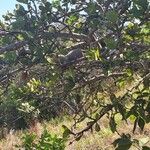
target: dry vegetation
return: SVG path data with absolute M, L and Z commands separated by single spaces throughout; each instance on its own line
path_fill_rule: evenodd
M 115 149 L 112 144 L 115 139 L 119 138 L 119 135 L 116 133 L 112 133 L 109 127 L 108 122 L 106 118 L 103 118 L 99 123 L 101 127 L 101 131 L 99 132 L 94 132 L 96 131 L 90 132 L 91 131 L 87 132 L 77 143 L 76 141 L 71 144 L 68 143 L 73 140 L 72 139 L 71 137 L 68 142 L 66 144 L 66 150 L 111 150 Z M 69 119 L 71 118 L 66 117 L 62 119 L 55 119 L 49 122 L 41 123 L 37 123 L 36 126 L 32 127 L 27 131 L 29 132 L 33 132 L 40 136 L 44 128 L 45 126 L 49 132 L 52 133 L 62 136 L 63 131 L 62 128 L 63 123 L 64 124 L 71 128 L 73 121 Z M 115 120 L 117 120 L 118 127 L 118 131 L 121 135 L 123 133 L 127 134 L 131 134 L 133 139 L 135 138 L 139 140 L 148 141 L 144 144 L 150 147 L 150 138 L 149 140 L 150 134 L 150 124 L 145 125 L 145 129 L 142 133 L 138 128 L 134 134 L 132 133 L 133 125 L 132 121 L 127 124 L 125 122 L 121 122 L 119 117 Z M 19 131 L 15 132 L 11 131 L 10 133 L 6 135 L 5 139 L 0 140 L 0 150 L 14 150 L 18 149 L 14 146 L 20 144 L 21 144 L 21 138 L 23 134 L 26 131 Z M 129 149 L 134 150 L 140 150 L 135 146 L 133 146 Z M 83 128 L 83 124 L 79 124 L 81 125 L 76 128 L 78 129 Z

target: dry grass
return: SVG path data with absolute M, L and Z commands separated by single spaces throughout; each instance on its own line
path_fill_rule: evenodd
M 99 122 L 99 123 L 101 127 L 101 131 L 97 132 L 93 131 L 93 133 L 89 132 L 85 133 L 83 137 L 80 141 L 76 142 L 76 141 L 71 144 L 70 146 L 67 142 L 66 145 L 66 150 L 113 150 L 112 142 L 116 139 L 120 137 L 119 136 L 117 133 L 112 133 L 108 125 L 108 122 L 105 117 L 104 119 Z M 30 132 L 35 132 L 39 137 L 44 128 L 45 126 L 49 132 L 53 134 L 53 133 L 58 135 L 61 136 L 63 132 L 62 127 L 63 124 L 67 125 L 70 128 L 73 123 L 73 121 L 72 121 L 68 118 L 65 117 L 64 119 L 56 119 L 49 122 L 41 123 L 43 124 L 37 123 L 36 126 L 32 127 L 27 131 Z M 21 135 L 22 137 L 24 131 L 19 131 L 15 132 L 11 132 L 8 134 L 7 134 L 6 138 L 0 141 L 0 150 L 16 150 L 15 145 L 17 144 L 21 144 Z M 133 123 L 129 123 L 128 125 L 125 123 L 120 123 L 120 122 L 119 118 L 117 122 L 119 123 L 118 128 L 118 130 L 120 134 L 123 133 L 127 134 L 128 133 L 132 135 L 133 137 L 137 139 L 150 137 L 150 124 L 146 125 L 145 130 L 144 132 L 140 132 L 138 128 L 135 133 L 135 134 L 132 133 L 133 125 Z M 78 125 L 78 129 L 83 127 L 81 123 L 79 127 Z M 132 147 L 131 150 L 135 150 L 138 148 Z M 150 140 L 149 143 L 146 144 L 149 146 L 150 146 Z M 72 140 L 72 139 L 73 138 L 69 139 Z
M 15 149 L 15 145 L 18 144 L 22 143 L 21 142 L 21 139 L 22 131 L 16 132 L 11 131 L 10 133 L 6 135 L 5 139 L 1 140 L 0 143 L 0 150 L 14 150 Z

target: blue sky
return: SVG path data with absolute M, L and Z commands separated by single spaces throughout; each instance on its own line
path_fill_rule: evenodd
M 12 12 L 15 7 L 16 2 L 17 4 L 16 0 L 0 0 L 0 19 L 2 19 L 2 15 L 4 15 L 7 11 L 8 9 L 11 13 L 11 10 Z

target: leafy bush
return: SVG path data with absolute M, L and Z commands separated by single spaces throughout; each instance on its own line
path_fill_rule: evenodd
M 14 123 L 16 120 L 21 113 L 25 119 L 37 115 L 41 119 L 48 119 L 60 115 L 62 110 L 68 108 L 76 114 L 74 117 L 75 123 L 74 127 L 83 120 L 87 120 L 87 126 L 81 130 L 77 131 L 72 131 L 66 128 L 64 135 L 73 134 L 78 141 L 86 131 L 90 131 L 94 126 L 97 131 L 101 130 L 98 122 L 103 116 L 107 116 L 109 121 L 109 125 L 113 133 L 117 131 L 116 115 L 120 114 L 123 120 L 128 121 L 133 115 L 135 119 L 134 122 L 133 133 L 138 127 L 143 131 L 146 124 L 150 122 L 150 102 L 149 79 L 150 75 L 149 64 L 150 53 L 149 48 L 150 43 L 149 28 L 150 24 L 149 19 L 149 5 L 148 0 L 104 0 L 100 1 L 96 0 L 85 1 L 65 0 L 60 1 L 56 0 L 51 1 L 45 0 L 16 0 L 21 4 L 17 4 L 13 13 L 9 12 L 3 16 L 5 21 L 0 23 L 0 45 L 0 55 L 1 59 L 0 82 L 1 102 L 0 107 L 3 107 L 1 114 L 7 115 L 5 123 L 11 125 L 7 118 L 11 118 Z M 77 55 L 70 57 L 72 53 L 75 49 L 79 49 L 83 55 L 83 59 L 78 59 Z M 67 62 L 61 63 L 60 58 L 64 58 Z M 15 83 L 15 89 L 10 88 Z M 16 117 L 12 117 L 13 112 Z
M 32 149 L 41 150 L 64 150 L 65 148 L 65 140 L 63 138 L 59 138 L 57 135 L 53 135 L 49 133 L 47 133 L 49 132 L 45 129 L 42 134 L 40 138 L 41 139 L 37 139 L 37 136 L 36 135 L 32 133 L 28 133 L 24 134 L 24 136 L 22 138 L 22 145 L 18 145 L 15 147 L 24 148 L 26 150 L 34 150 Z

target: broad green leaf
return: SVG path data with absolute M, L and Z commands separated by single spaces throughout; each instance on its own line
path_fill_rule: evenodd
M 121 138 L 116 139 L 113 143 L 114 147 L 115 145 L 115 150 L 129 150 L 132 145 L 132 142 L 130 138 L 130 135 L 125 135 L 124 133 L 121 137 Z

